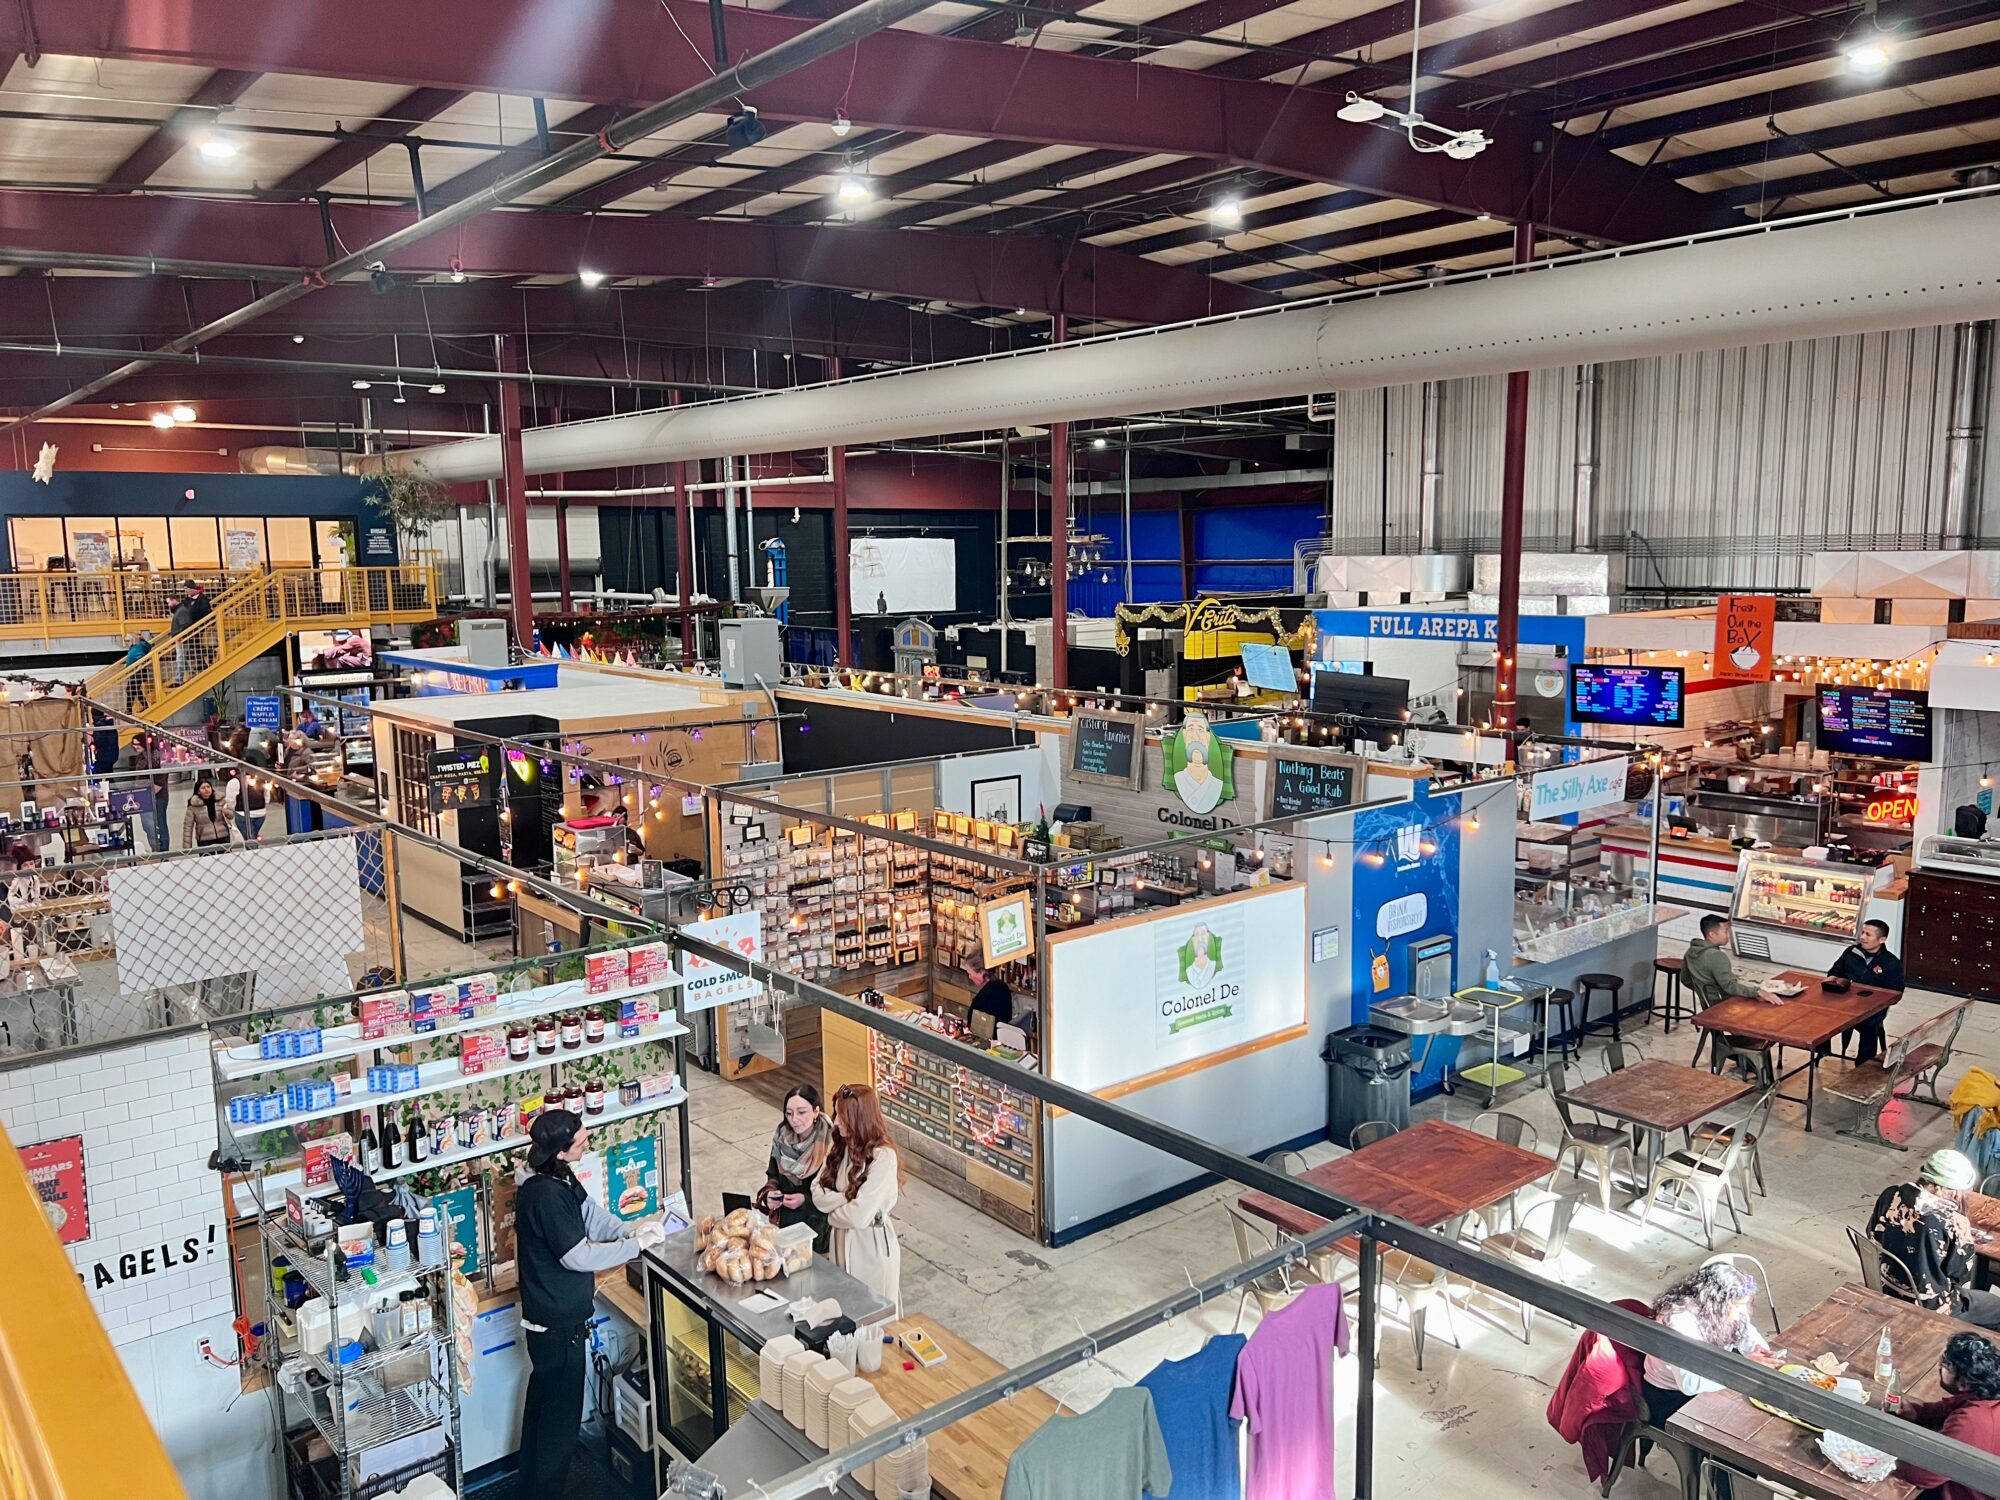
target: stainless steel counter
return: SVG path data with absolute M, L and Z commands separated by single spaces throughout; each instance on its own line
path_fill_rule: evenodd
M 810 1269 L 763 1283 L 735 1284 L 697 1269 L 696 1232 L 691 1229 L 669 1237 L 643 1255 L 645 1259 L 693 1300 L 706 1305 L 718 1322 L 755 1351 L 771 1339 L 793 1333 L 793 1323 L 785 1306 L 762 1313 L 745 1313 L 740 1302 L 760 1291 L 770 1291 L 790 1302 L 804 1298 L 837 1300 L 844 1315 L 861 1324 L 883 1320 L 893 1314 L 892 1306 L 857 1279 L 837 1268 L 828 1257 L 816 1256 Z

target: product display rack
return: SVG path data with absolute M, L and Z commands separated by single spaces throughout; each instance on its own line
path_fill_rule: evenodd
M 392 1494 L 421 1473 L 438 1473 L 455 1486 L 461 1481 L 458 1393 L 461 1384 L 448 1261 L 410 1264 L 407 1268 L 376 1270 L 374 1285 L 343 1266 L 330 1239 L 322 1256 L 314 1256 L 283 1215 L 259 1216 L 266 1328 L 274 1331 L 265 1346 L 280 1408 L 280 1430 L 294 1430 L 293 1412 L 312 1426 L 331 1453 L 332 1477 L 312 1456 L 310 1444 L 289 1439 L 285 1444 L 293 1496 L 360 1500 Z M 280 1254 L 330 1308 L 383 1300 L 390 1294 L 415 1289 L 430 1312 L 429 1325 L 374 1348 L 345 1364 L 311 1352 L 281 1331 L 293 1323 L 276 1292 L 270 1262 Z M 438 1446 L 411 1441 L 433 1429 L 442 1429 Z M 335 1335 L 348 1329 L 349 1313 L 334 1312 Z
M 1785 963 L 1825 965 L 1838 950 L 1854 940 L 1881 872 L 1869 867 L 1812 861 L 1747 850 L 1741 857 L 1737 885 L 1731 909 L 1734 948 L 1740 956 Z
M 985 1078 L 933 1054 L 869 1030 L 870 1071 L 886 1118 L 909 1147 L 909 1165 L 919 1176 L 961 1197 L 972 1191 L 983 1210 L 1033 1235 L 1039 1176 L 1037 1105 L 1033 1097 Z M 996 1049 L 995 1056 L 1018 1056 L 1006 1049 Z

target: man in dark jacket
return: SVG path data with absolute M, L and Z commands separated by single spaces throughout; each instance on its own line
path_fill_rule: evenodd
M 1989 1340 L 1975 1333 L 1958 1333 L 1949 1338 L 1939 1365 L 1939 1381 L 1946 1394 L 1940 1401 L 1904 1404 L 1900 1416 L 1990 1454 L 2000 1455 L 2000 1353 Z M 1987 1496 L 1945 1476 L 1913 1465 L 1906 1460 L 1898 1464 L 1897 1477 L 1939 1500 L 1987 1500 Z
M 1888 926 L 1882 921 L 1872 919 L 1862 924 L 1857 942 L 1844 950 L 1827 972 L 1830 977 L 1843 978 L 1862 986 L 1900 991 L 1904 988 L 1903 970 L 1899 958 L 1887 948 Z M 1857 1062 L 1868 1063 L 1879 1057 L 1884 1045 L 1884 1015 L 1878 1013 L 1859 1024 L 1860 1040 Z M 1841 1035 L 1843 1051 L 1853 1033 L 1849 1030 Z
M 214 611 L 201 585 L 195 579 L 186 579 L 182 586 L 183 592 L 170 617 L 170 634 L 177 636 L 211 615 Z M 197 673 L 204 667 L 206 654 L 197 643 L 184 642 L 176 647 L 175 672 L 176 680 L 185 680 L 190 664 Z

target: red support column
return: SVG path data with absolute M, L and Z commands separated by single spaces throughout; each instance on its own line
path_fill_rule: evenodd
M 1495 690 L 1492 708 L 1494 726 L 1508 735 L 1508 761 L 1515 760 L 1513 735 L 1518 721 L 1517 693 L 1520 578 L 1523 546 L 1525 467 L 1530 379 L 1527 371 L 1514 371 L 1508 375 L 1503 460 L 1500 556 L 1496 632 Z M 1523 264 L 1532 259 L 1535 237 L 1533 224 L 1524 222 L 1515 225 L 1514 259 Z
M 534 623 L 525 469 L 522 446 L 520 382 L 500 382 L 499 418 L 503 450 L 503 506 L 506 518 L 510 608 L 509 612 L 517 642 L 524 652 L 532 650 Z M 509 336 L 496 336 L 496 360 L 501 371 L 516 372 L 521 368 L 518 342 Z
M 1069 492 L 1069 423 L 1059 422 L 1051 425 L 1051 483 L 1051 579 L 1052 661 L 1048 685 L 1058 690 L 1067 686 L 1067 608 Z M 1066 343 L 1067 313 L 1057 312 L 1054 317 L 1052 344 Z
M 846 668 L 853 665 L 849 562 L 850 544 L 846 455 L 844 445 L 830 449 L 832 496 L 832 567 L 837 643 L 837 662 Z M 829 375 L 836 380 L 842 377 L 841 361 L 836 357 L 829 361 Z
M 556 524 L 560 603 L 562 611 L 566 614 L 573 612 L 572 584 L 571 580 L 567 500 L 558 499 L 556 510 Z
M 680 605 L 681 668 L 686 669 L 692 665 L 694 656 L 694 617 L 690 611 L 693 593 L 693 557 L 689 487 L 693 481 L 690 463 L 681 461 L 672 466 L 676 548 L 676 597 Z M 670 406 L 681 405 L 681 391 L 669 391 L 667 399 Z

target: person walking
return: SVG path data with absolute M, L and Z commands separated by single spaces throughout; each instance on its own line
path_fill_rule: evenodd
M 190 797 L 183 824 L 183 847 L 192 849 L 225 846 L 231 843 L 231 822 L 229 809 L 217 791 L 212 776 L 204 774 L 198 780 Z
M 835 1263 L 890 1303 L 900 1317 L 900 1242 L 890 1216 L 899 1201 L 902 1174 L 898 1154 L 893 1148 L 874 1087 L 849 1083 L 836 1090 L 832 1100 L 833 1142 L 811 1195 L 815 1207 L 827 1217 L 832 1231 L 832 1251 Z
M 153 795 L 152 808 L 143 815 L 142 823 L 154 853 L 166 853 L 169 849 L 169 821 L 170 777 L 167 772 L 166 747 L 157 734 L 147 730 L 136 737 L 131 748 L 131 763 L 134 770 L 153 773 L 147 778 Z
M 122 664 L 128 668 L 136 668 L 153 649 L 151 631 L 141 630 L 132 639 L 122 660 Z M 132 670 L 128 675 L 125 686 L 126 712 L 136 713 L 145 701 L 143 686 L 148 674 Z
M 186 579 L 182 586 L 182 596 L 170 614 L 170 634 L 177 638 L 214 612 L 200 584 L 195 579 Z M 196 673 L 202 670 L 205 655 L 194 642 L 181 641 L 176 647 L 174 672 L 176 683 L 186 681 L 191 664 Z
M 624 1223 L 589 1196 L 571 1168 L 589 1147 L 585 1122 L 574 1112 L 552 1108 L 539 1115 L 531 1128 L 526 1167 L 520 1171 L 515 1213 L 521 1319 L 531 1370 L 525 1393 L 516 1469 L 522 1495 L 555 1499 L 566 1493 L 567 1473 L 581 1423 L 589 1355 L 588 1330 L 594 1310 L 595 1274 L 625 1264 L 663 1235 L 658 1222 L 639 1228 Z

